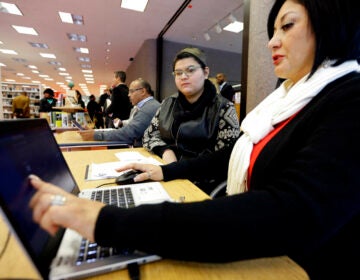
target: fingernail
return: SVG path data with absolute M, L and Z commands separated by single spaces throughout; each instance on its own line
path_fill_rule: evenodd
M 41 179 L 37 176 L 33 174 L 30 174 L 28 177 L 29 179 L 34 180 L 39 180 Z

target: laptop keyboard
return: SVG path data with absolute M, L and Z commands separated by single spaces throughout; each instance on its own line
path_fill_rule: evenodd
M 126 255 L 130 254 L 134 251 L 130 249 L 120 249 L 108 247 L 102 247 L 98 245 L 94 242 L 90 242 L 90 241 L 84 238 L 81 243 L 80 250 L 76 264 L 79 265 L 86 262 L 93 262 L 99 259 L 121 254 Z M 125 188 L 107 189 L 101 189 L 94 191 L 91 195 L 91 200 L 99 201 L 104 203 L 108 205 L 113 205 L 124 208 L 130 208 L 135 206 L 134 199 L 130 187 L 123 187 Z

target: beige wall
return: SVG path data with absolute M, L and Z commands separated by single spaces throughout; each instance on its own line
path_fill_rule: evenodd
M 252 1 L 248 0 L 250 9 L 249 26 L 248 64 L 247 71 L 247 84 L 246 113 L 251 110 L 270 93 L 275 89 L 277 79 L 274 73 L 271 57 L 271 53 L 267 47 L 268 40 L 267 31 L 267 16 L 274 1 L 270 0 Z

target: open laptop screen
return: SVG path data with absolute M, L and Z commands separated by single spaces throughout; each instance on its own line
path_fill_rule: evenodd
M 9 221 L 29 253 L 31 258 L 38 264 L 43 264 L 42 268 L 38 268 L 43 274 L 49 267 L 49 263 L 52 259 L 53 254 L 56 252 L 61 234 L 53 238 L 32 221 L 32 212 L 29 207 L 29 201 L 34 193 L 33 189 L 29 184 L 27 178 L 29 174 L 35 174 L 45 180 L 53 183 L 64 188 L 69 192 L 78 193 L 79 191 L 75 181 L 71 174 L 65 160 L 45 119 L 23 119 L 21 120 L 14 120 L 0 121 L 0 180 L 1 184 L 0 191 L 0 205 L 6 216 Z

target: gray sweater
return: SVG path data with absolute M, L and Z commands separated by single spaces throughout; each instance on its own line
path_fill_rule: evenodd
M 155 99 L 148 99 L 143 105 L 134 115 L 132 119 L 130 119 L 126 126 L 123 126 L 122 128 L 106 131 L 95 131 L 94 136 L 94 140 L 101 141 L 116 141 L 131 145 L 138 146 L 142 146 L 142 138 L 145 130 L 149 125 L 151 120 L 155 114 L 160 105 L 160 103 Z

